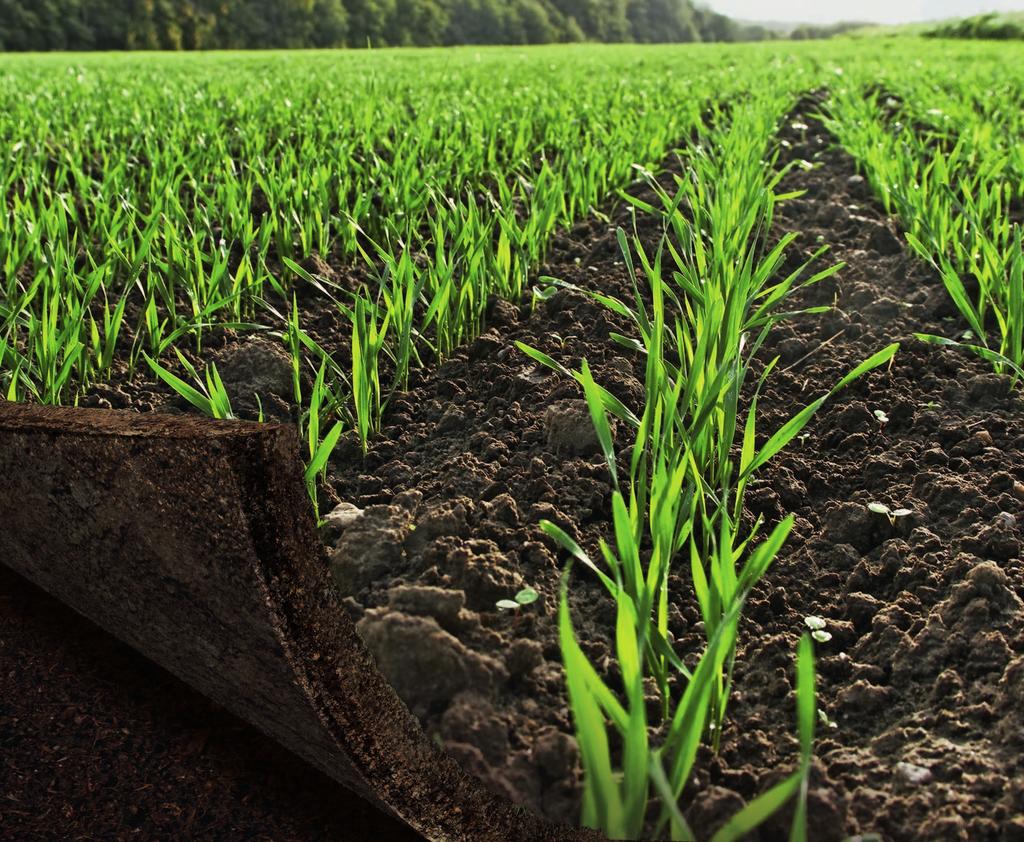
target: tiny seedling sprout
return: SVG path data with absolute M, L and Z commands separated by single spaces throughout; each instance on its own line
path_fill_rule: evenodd
M 496 607 L 501 610 L 516 610 L 536 602 L 539 596 L 538 592 L 530 586 L 522 589 L 515 595 L 514 599 L 501 599 L 496 602 Z
M 889 520 L 891 525 L 895 526 L 897 519 L 905 517 L 912 514 L 912 510 L 908 508 L 903 508 L 891 509 L 885 504 L 877 502 L 872 502 L 868 504 L 868 509 L 877 514 L 885 515 Z
M 822 617 L 814 615 L 804 617 L 804 623 L 811 632 L 812 639 L 820 643 L 826 643 L 832 639 L 831 633 L 825 631 L 826 622 Z

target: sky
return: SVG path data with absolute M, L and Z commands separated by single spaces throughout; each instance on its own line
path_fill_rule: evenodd
M 1024 0 L 861 0 L 854 2 L 847 0 L 705 0 L 704 4 L 721 13 L 744 20 L 821 23 L 855 20 L 882 23 L 897 23 L 967 16 L 989 11 L 1024 11 Z

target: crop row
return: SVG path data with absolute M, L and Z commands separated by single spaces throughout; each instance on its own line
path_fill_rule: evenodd
M 1014 382 L 1024 375 L 1024 258 L 1021 224 L 1024 219 L 1024 152 L 1020 139 L 1024 126 L 1020 106 L 1024 101 L 1024 73 L 983 63 L 957 80 L 955 85 L 919 66 L 873 85 L 874 95 L 864 97 L 865 79 L 854 78 L 835 92 L 830 110 L 832 130 L 859 161 L 888 212 L 897 214 L 905 228 L 907 241 L 918 255 L 935 267 L 967 328 L 948 336 L 921 336 L 931 342 L 965 348 L 989 360 L 998 372 L 1008 374 Z
M 490 294 L 518 298 L 542 257 L 551 232 L 588 212 L 610 191 L 631 181 L 634 164 L 653 165 L 692 124 L 706 98 L 742 88 L 750 78 L 733 73 L 726 56 L 624 49 L 600 51 L 403 53 L 367 61 L 347 55 L 188 60 L 168 56 L 145 64 L 103 58 L 10 60 L 0 66 L 0 143 L 10 161 L 0 174 L 6 205 L 0 224 L 0 256 L 4 279 L 0 349 L 3 393 L 10 398 L 69 404 L 91 383 L 109 377 L 117 357 L 133 372 L 144 354 L 156 360 L 174 348 L 201 353 L 204 336 L 216 325 L 292 331 L 292 348 L 305 348 L 302 365 L 308 383 L 324 367 L 325 407 L 357 430 L 364 441 L 375 427 L 384 392 L 405 383 L 410 365 L 443 356 L 478 330 Z M 290 308 L 297 285 L 311 283 L 330 295 L 363 343 L 350 349 L 312 348 L 296 339 Z M 352 276 L 352 283 L 334 285 L 315 270 L 326 264 Z M 378 386 L 380 355 L 388 357 L 392 382 Z
M 742 521 L 745 488 L 755 474 L 805 428 L 829 397 L 865 373 L 892 360 L 898 346 L 883 347 L 770 435 L 758 427 L 758 394 L 777 361 L 770 361 L 756 384 L 747 383 L 753 360 L 776 322 L 826 309 L 787 310 L 791 294 L 836 273 L 840 264 L 812 273 L 809 268 L 828 250 L 824 246 L 788 275 L 780 271 L 796 233 L 772 243 L 768 238 L 775 204 L 793 197 L 775 192 L 788 167 L 776 168 L 775 130 L 799 93 L 784 79 L 764 86 L 703 129 L 698 143 L 684 152 L 685 173 L 670 192 L 651 182 L 660 203 L 634 202 L 640 212 L 660 215 L 666 232 L 652 255 L 620 229 L 619 240 L 635 292 L 630 302 L 593 292 L 593 298 L 634 324 L 634 335 L 612 338 L 645 359 L 645 405 L 638 418 L 593 380 L 586 362 L 572 373 L 535 348 L 521 348 L 536 360 L 576 379 L 582 386 L 613 480 L 611 541 L 600 545 L 603 564 L 596 563 L 557 525 L 543 521 L 541 527 L 602 582 L 618 608 L 614 638 L 622 688 L 618 693 L 603 682 L 575 638 L 564 586 L 559 621 L 563 660 L 584 770 L 583 821 L 616 838 L 637 838 L 650 829 L 656 838 L 693 839 L 695 835 L 677 806 L 703 740 L 717 750 L 732 689 L 732 670 L 744 601 L 771 565 L 794 523 L 791 515 L 762 536 L 760 518 L 748 531 Z M 750 803 L 715 835 L 716 842 L 738 839 L 793 796 L 799 795 L 792 839 L 806 839 L 805 800 L 816 716 L 811 639 L 804 637 L 798 655 L 798 719 L 802 759 L 797 770 Z M 694 670 L 687 669 L 668 638 L 669 573 L 686 560 L 706 635 L 705 649 Z M 608 421 L 609 413 L 635 435 L 623 478 Z M 664 728 L 653 743 L 645 687 L 650 679 L 656 685 Z M 606 728 L 617 730 L 622 756 L 613 759 Z M 656 796 L 659 815 L 651 829 L 648 804 Z M 752 396 L 744 411 L 741 399 Z

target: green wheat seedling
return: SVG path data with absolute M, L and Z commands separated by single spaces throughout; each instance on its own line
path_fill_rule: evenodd
M 995 128 L 1004 119 L 983 108 L 957 109 L 959 93 L 945 96 L 942 109 L 929 109 L 944 118 L 933 132 L 909 129 L 900 121 L 895 131 L 888 126 L 877 98 L 864 99 L 854 85 L 835 92 L 825 122 L 859 160 L 888 211 L 897 214 L 906 228 L 905 239 L 913 251 L 932 266 L 971 333 L 971 341 L 919 332 L 918 338 L 931 343 L 968 350 L 991 362 L 997 372 L 1009 374 L 1012 384 L 1018 383 L 1024 371 L 1024 262 L 1019 224 L 1011 223 L 1008 207 L 1022 195 L 1019 184 L 1024 168 L 1018 145 L 1005 146 Z M 925 123 L 933 115 L 903 106 L 907 119 Z M 956 120 L 950 119 L 947 111 L 959 115 Z
M 231 419 L 235 417 L 232 410 L 229 396 L 215 364 L 211 363 L 206 369 L 205 376 L 201 378 L 195 368 L 179 351 L 174 349 L 179 361 L 196 385 L 191 385 L 146 355 L 144 357 L 154 374 L 180 396 L 205 415 L 217 419 Z
M 313 504 L 315 516 L 319 522 L 319 504 L 317 492 L 317 482 L 326 480 L 327 463 L 337 444 L 344 427 L 342 421 L 336 421 L 325 435 L 321 438 L 321 419 L 325 410 L 330 410 L 329 399 L 330 391 L 325 385 L 325 375 L 327 364 L 323 362 L 318 370 L 310 395 L 309 407 L 306 413 L 306 430 L 309 458 L 304 473 L 304 482 L 309 496 Z
M 612 340 L 645 359 L 645 407 L 639 418 L 595 382 L 586 361 L 573 372 L 539 349 L 518 345 L 532 360 L 575 378 L 582 388 L 613 483 L 612 510 L 613 543 L 599 542 L 603 564 L 598 566 L 562 529 L 544 521 L 543 530 L 598 577 L 617 604 L 616 649 L 629 708 L 620 711 L 572 642 L 567 610 L 563 605 L 563 655 L 585 770 L 584 821 L 613 835 L 638 832 L 649 794 L 656 790 L 663 804 L 662 827 L 669 824 L 674 838 L 692 838 L 675 808 L 699 742 L 706 738 L 717 748 L 730 696 L 738 617 L 747 594 L 780 550 L 792 523 L 791 517 L 762 538 L 759 521 L 748 535 L 740 529 L 744 490 L 750 478 L 798 435 L 828 398 L 865 373 L 890 361 L 898 346 L 890 345 L 861 364 L 757 446 L 757 396 L 775 364 L 772 360 L 759 377 L 744 420 L 739 399 L 754 357 L 773 325 L 782 319 L 821 311 L 821 307 L 790 313 L 783 306 L 794 291 L 832 275 L 838 265 L 811 275 L 808 262 L 778 278 L 790 236 L 770 248 L 763 247 L 775 202 L 786 199 L 774 192 L 782 176 L 764 159 L 763 147 L 782 102 L 768 100 L 742 109 L 727 126 L 716 126 L 691 155 L 691 179 L 678 178 L 674 195 L 650 183 L 662 207 L 634 200 L 638 212 L 662 215 L 666 232 L 653 256 L 649 256 L 638 233 L 630 240 L 621 228 L 617 235 L 634 294 L 629 303 L 596 291 L 588 294 L 633 325 L 636 336 L 613 334 Z M 707 647 L 699 684 L 673 650 L 668 637 L 668 574 L 680 555 L 689 558 L 691 578 L 704 623 Z M 678 670 L 692 689 L 683 754 L 672 756 L 667 772 L 662 765 L 677 743 L 670 741 L 655 761 L 645 741 L 648 724 L 635 688 L 636 676 L 653 678 L 660 694 L 663 719 L 684 728 L 673 716 L 669 677 Z M 616 724 L 625 741 L 621 778 L 610 771 L 605 737 L 597 733 L 595 707 Z M 611 413 L 635 432 L 628 479 L 621 479 L 607 414 Z

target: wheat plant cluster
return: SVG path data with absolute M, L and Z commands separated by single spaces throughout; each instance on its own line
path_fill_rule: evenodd
M 778 130 L 803 93 L 822 91 L 821 117 L 856 159 L 885 207 L 902 221 L 909 247 L 935 267 L 965 324 L 930 340 L 978 354 L 1015 380 L 1024 375 L 1024 301 L 1021 209 L 1024 202 L 1024 63 L 1007 63 L 996 45 L 863 41 L 793 46 L 464 48 L 459 50 L 125 56 L 0 56 L 0 395 L 11 401 L 74 405 L 86 389 L 116 374 L 156 377 L 209 417 L 232 418 L 232 397 L 203 350 L 216 331 L 261 332 L 290 354 L 311 500 L 342 435 L 367 443 L 416 368 L 435 366 L 482 330 L 490 301 L 530 296 L 553 234 L 617 201 L 658 220 L 664 235 L 652 246 L 628 226 L 618 230 L 618 245 L 633 288 L 626 299 L 586 292 L 632 327 L 608 340 L 645 360 L 643 412 L 633 413 L 596 380 L 586 361 L 571 371 L 534 347 L 519 346 L 525 358 L 579 382 L 613 483 L 609 521 L 596 558 L 553 522 L 538 523 L 567 559 L 558 620 L 564 674 L 585 777 L 581 821 L 616 838 L 695 838 L 679 806 L 703 742 L 715 751 L 726 722 L 745 599 L 769 571 L 793 524 L 744 520 L 744 495 L 751 478 L 794 439 L 835 392 L 897 355 L 897 345 L 881 346 L 781 426 L 764 428 L 757 398 L 776 363 L 754 369 L 753 358 L 781 319 L 814 319 L 825 307 L 793 312 L 791 294 L 836 273 L 824 243 L 814 259 L 785 270 L 795 235 L 771 238 L 776 206 L 797 197 L 779 186 L 790 166 L 780 166 Z M 791 840 L 807 840 L 806 807 L 816 721 L 814 643 L 806 633 L 794 654 L 799 760 L 794 771 L 735 815 L 714 840 L 738 839 L 786 803 L 794 804 Z M 614 603 L 617 683 L 606 684 L 581 647 L 566 596 L 577 577 L 597 577 Z M 689 579 L 707 635 L 699 660 L 675 649 L 668 629 L 670 571 Z M 325 349 L 306 332 L 299 301 L 313 295 L 332 307 L 348 341 Z M 652 175 L 674 149 L 682 172 L 668 185 Z M 650 683 L 662 702 L 661 728 L 647 721 Z M 356 284 L 339 284 L 316 268 L 322 263 L 343 267 Z M 617 449 L 610 418 L 631 431 L 628 450 Z M 637 198 L 637 181 L 647 180 L 652 201 Z

